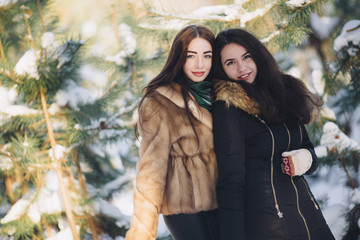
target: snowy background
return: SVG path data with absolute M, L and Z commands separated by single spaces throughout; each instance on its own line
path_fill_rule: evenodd
M 122 140 L 118 140 L 100 147 L 96 142 L 90 146 L 92 152 L 100 156 L 108 157 L 110 166 L 123 174 L 99 188 L 87 183 L 88 193 L 94 200 L 86 210 L 74 206 L 74 211 L 80 215 L 85 211 L 93 215 L 103 215 L 115 220 L 117 226 L 128 226 L 133 211 L 132 190 L 136 174 L 135 169 L 124 166 L 124 158 L 132 145 L 138 146 L 138 142 L 132 143 Z M 99 57 L 122 68 L 127 68 L 129 59 L 133 56 L 140 43 L 130 25 L 123 23 L 118 24 L 116 28 L 121 46 L 119 51 L 110 51 L 117 42 L 109 37 L 112 28 L 101 24 L 101 14 L 86 15 L 86 13 L 79 14 L 82 18 L 70 27 L 74 18 L 71 11 L 62 11 L 65 5 L 72 9 L 81 7 L 84 1 L 71 2 L 58 0 L 53 2 L 60 13 L 60 23 L 81 35 L 81 42 L 91 41 L 87 50 L 90 55 Z M 348 186 L 348 176 L 340 164 L 321 166 L 315 174 L 306 177 L 312 191 L 319 202 L 325 217 L 337 240 L 345 234 L 347 224 L 346 215 L 355 205 L 360 203 L 360 191 Z M 39 223 L 42 214 L 58 213 L 66 211 L 59 190 L 59 182 L 55 171 L 49 171 L 46 176 L 45 184 L 38 193 L 32 188 L 12 206 L 7 203 L 0 206 L 1 225 L 18 219 L 25 214 L 35 223 Z M 329 105 L 324 106 L 323 115 L 330 120 L 323 126 L 321 139 L 316 147 L 316 153 L 321 158 L 325 158 L 330 150 L 341 152 L 345 150 L 360 152 L 360 106 L 350 115 L 342 115 L 340 109 Z M 86 104 L 92 104 L 104 95 L 105 89 L 113 84 L 107 73 L 88 64 L 83 64 L 79 71 L 81 84 L 71 79 L 58 91 L 49 109 L 50 114 L 55 115 L 63 106 L 69 106 L 75 110 Z M 250 13 L 239 15 L 239 1 L 226 5 L 216 5 L 217 1 L 200 1 L 186 9 L 180 14 L 169 14 L 176 19 L 167 22 L 161 21 L 157 26 L 142 24 L 142 28 L 179 29 L 189 18 L 222 19 L 228 21 L 240 18 L 243 27 L 249 21 L 263 15 L 271 6 L 266 6 Z M 291 59 L 295 64 L 286 71 L 302 79 L 305 67 L 309 86 L 312 90 L 322 95 L 324 94 L 324 83 L 322 79 L 323 66 L 320 61 L 314 54 L 295 48 L 289 52 L 275 54 L 278 59 Z M 0 122 L 5 122 L 8 118 L 19 115 L 36 115 L 41 111 L 17 104 L 18 93 L 16 88 L 6 88 L 0 85 Z M 104 120 L 109 126 L 132 127 L 136 119 L 136 114 L 126 121 L 117 118 L 136 106 L 138 102 L 129 90 L 125 90 L 116 103 L 121 106 L 111 119 L 98 119 L 88 126 L 75 125 L 73 128 L 93 130 Z M 350 56 L 358 54 L 360 43 L 360 20 L 352 20 L 341 26 L 342 30 L 335 39 L 332 46 L 333 52 L 339 52 L 345 48 Z M 313 14 L 309 23 L 318 39 L 327 39 L 338 25 L 339 17 Z M 18 75 L 29 75 L 36 81 L 39 77 L 36 66 L 36 52 L 28 49 L 17 61 L 14 70 Z M 49 52 L 58 52 L 61 47 L 53 32 L 46 32 L 41 39 L 42 48 Z M 58 221 L 59 231 L 46 239 L 72 239 L 71 230 L 65 218 Z M 72 150 L 61 145 L 56 145 L 55 152 L 49 151 L 49 158 L 60 158 Z M 332 121 L 349 122 L 352 130 L 346 135 Z M 159 222 L 158 237 L 166 238 L 169 234 L 161 216 Z M 0 160 L 0 169 L 4 170 L 12 168 L 11 159 L 2 156 Z M 98 138 L 103 139 L 114 134 L 115 130 L 103 130 Z M 59 68 L 69 60 L 68 55 L 59 55 Z M 149 59 L 158 54 L 154 47 L 145 55 Z M 340 91 L 336 96 L 324 96 L 325 100 L 341 98 L 344 93 Z M 294 6 L 309 2 L 292 0 L 287 3 Z M 350 168 L 351 175 L 356 177 L 355 182 L 360 183 L 359 174 Z M 0 0 L 0 7 L 10 5 L 13 1 Z M 81 168 L 84 172 L 92 170 L 84 163 Z M 154 1 L 154 5 L 166 5 L 165 1 Z M 62 129 L 61 123 L 54 123 L 54 129 Z M 100 239 L 112 239 L 109 235 L 103 234 Z M 129 160 L 134 164 L 138 161 L 136 157 Z M 76 182 L 74 187 L 80 190 L 80 183 Z M 332 12 L 334 8 L 329 5 L 327 11 Z M 129 78 L 129 74 L 125 74 L 123 82 Z M 128 101 L 134 101 L 131 106 L 126 105 Z M 117 240 L 124 239 L 120 236 L 112 238 Z M 72 184 L 65 177 L 65 184 Z M 160 10 L 157 14 L 163 14 Z M 262 39 L 265 43 L 268 39 Z

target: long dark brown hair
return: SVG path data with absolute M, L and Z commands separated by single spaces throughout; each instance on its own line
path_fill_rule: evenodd
M 250 97 L 258 103 L 262 115 L 265 120 L 275 123 L 284 122 L 291 122 L 299 124 L 307 124 L 312 120 L 314 113 L 318 112 L 320 107 L 323 103 L 318 96 L 310 92 L 304 83 L 300 80 L 290 75 L 283 73 L 280 69 L 274 58 L 265 46 L 252 34 L 242 29 L 229 29 L 221 32 L 216 36 L 213 58 L 213 72 L 214 78 L 229 80 L 222 66 L 220 53 L 223 48 L 230 43 L 234 43 L 242 46 L 250 53 L 257 67 L 257 75 L 252 85 L 242 81 L 237 82 L 242 85 Z
M 195 130 L 193 122 L 191 119 L 191 113 L 189 109 L 188 102 L 187 100 L 190 98 L 189 91 L 189 81 L 184 72 L 183 67 L 186 61 L 188 47 L 191 41 L 196 38 L 202 38 L 208 41 L 213 49 L 214 49 L 215 36 L 209 29 L 203 26 L 199 25 L 189 25 L 181 30 L 175 37 L 171 46 L 168 57 L 164 66 L 160 73 L 150 81 L 146 87 L 143 90 L 145 93 L 139 104 L 138 109 L 140 109 L 144 99 L 152 93 L 160 86 L 168 86 L 173 87 L 174 83 L 178 83 L 181 88 L 181 93 L 185 103 L 185 107 L 187 116 L 196 135 L 197 139 L 199 138 Z M 210 73 L 204 81 L 211 80 L 211 70 Z M 135 133 L 137 133 L 137 124 L 135 127 Z M 196 101 L 193 102 L 197 103 Z

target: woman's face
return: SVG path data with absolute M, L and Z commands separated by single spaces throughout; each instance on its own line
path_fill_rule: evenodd
M 244 81 L 250 84 L 254 82 L 257 74 L 257 67 L 252 57 L 248 51 L 242 46 L 235 43 L 230 43 L 223 48 L 221 52 L 221 63 L 224 70 L 226 74 L 231 80 L 240 81 Z
M 200 82 L 204 80 L 208 75 L 211 69 L 212 59 L 212 48 L 210 43 L 206 40 L 198 37 L 192 40 L 189 45 L 187 51 L 187 57 L 183 69 L 184 72 L 187 77 L 194 82 Z

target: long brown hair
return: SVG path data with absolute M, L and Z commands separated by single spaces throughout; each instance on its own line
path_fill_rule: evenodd
M 198 140 L 198 136 L 195 130 L 188 104 L 188 99 L 190 98 L 189 89 L 189 81 L 184 72 L 183 67 L 186 61 L 188 47 L 191 41 L 196 38 L 202 38 L 208 41 L 213 49 L 214 49 L 215 36 L 209 29 L 203 26 L 199 25 L 189 25 L 181 30 L 175 37 L 171 47 L 165 64 L 163 68 L 159 74 L 151 80 L 148 84 L 143 90 L 145 93 L 139 104 L 138 110 L 140 109 L 144 99 L 156 89 L 161 86 L 168 86 L 173 87 L 174 83 L 178 83 L 181 88 L 181 92 L 183 99 L 185 103 L 185 107 L 187 116 L 196 135 Z M 210 73 L 204 81 L 211 79 L 211 71 Z M 135 127 L 135 132 L 137 135 L 137 124 Z
M 213 59 L 213 73 L 215 78 L 230 80 L 226 75 L 221 63 L 221 51 L 227 44 L 234 43 L 240 45 L 246 49 L 252 57 L 257 67 L 258 72 L 254 82 L 249 84 L 242 81 L 237 82 L 243 86 L 249 96 L 255 100 L 259 105 L 262 116 L 268 121 L 276 123 L 287 121 L 299 124 L 307 124 L 312 120 L 313 114 L 317 111 L 323 103 L 319 97 L 309 91 L 304 83 L 300 80 L 292 76 L 283 73 L 280 69 L 274 58 L 265 46 L 252 34 L 242 29 L 229 29 L 220 32 L 216 38 Z

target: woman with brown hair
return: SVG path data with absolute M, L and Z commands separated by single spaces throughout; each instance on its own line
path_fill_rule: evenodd
M 317 157 L 304 125 L 310 122 L 314 114 L 322 104 L 318 97 L 310 92 L 302 81 L 281 72 L 274 58 L 261 42 L 253 35 L 241 29 L 229 29 L 219 33 L 215 42 L 213 69 L 215 78 L 219 78 L 214 87 L 216 99 L 212 110 L 214 125 L 213 129 L 215 150 L 217 156 L 219 175 L 217 186 L 217 197 L 219 208 L 220 235 L 223 240 L 329 240 L 334 238 L 303 175 L 313 173 L 317 168 Z
M 129 230 L 126 235 L 126 240 L 155 239 L 157 234 L 158 220 L 159 214 L 163 214 L 165 222 L 175 240 L 208 240 L 217 239 L 217 206 L 215 189 L 217 178 L 217 166 L 213 144 L 211 108 L 210 92 L 212 84 L 210 77 L 213 46 L 215 38 L 212 32 L 203 26 L 192 25 L 186 27 L 179 32 L 173 42 L 165 65 L 161 72 L 144 88 L 145 92 L 138 109 L 139 114 L 138 127 L 141 138 L 139 153 L 140 157 L 137 167 L 136 185 L 134 191 L 134 213 L 132 217 Z

